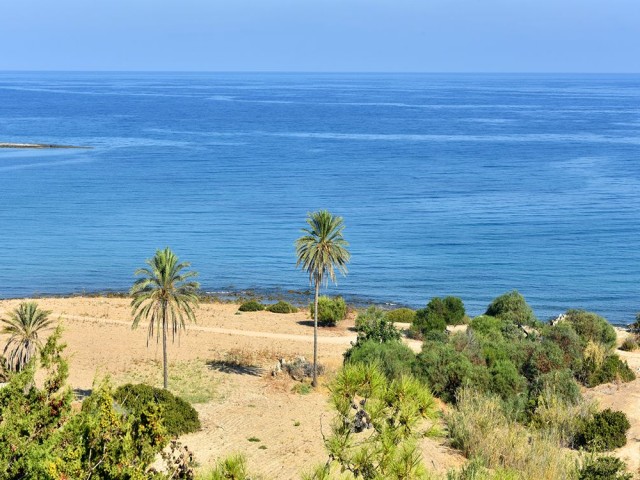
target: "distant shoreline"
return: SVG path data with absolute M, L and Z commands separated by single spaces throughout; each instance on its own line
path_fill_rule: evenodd
M 48 144 L 26 143 L 12 143 L 0 142 L 0 148 L 12 149 L 89 149 L 93 147 L 69 145 Z

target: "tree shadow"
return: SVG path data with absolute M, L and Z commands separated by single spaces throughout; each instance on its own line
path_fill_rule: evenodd
M 312 320 L 302 320 L 295 322 L 299 325 L 313 328 L 314 325 L 314 321 Z
M 76 400 L 83 400 L 90 396 L 91 395 L 93 390 L 91 389 L 85 389 L 75 388 L 77 389 L 73 389 L 74 397 L 75 395 Z
M 299 325 L 313 328 L 314 326 L 314 320 L 301 320 L 296 322 Z M 334 329 L 338 326 L 336 325 L 329 325 L 318 322 L 318 328 L 321 329 L 326 330 L 330 330 Z
M 213 360 L 207 362 L 206 365 L 213 370 L 225 373 L 231 373 L 240 375 L 261 376 L 264 372 L 263 368 L 253 365 L 244 365 L 233 362 L 222 360 Z

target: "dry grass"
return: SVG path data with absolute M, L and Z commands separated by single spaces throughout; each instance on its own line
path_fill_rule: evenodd
M 462 450 L 468 458 L 480 458 L 487 467 L 494 469 L 506 468 L 519 472 L 522 480 L 553 480 L 562 479 L 569 480 L 575 478 L 575 460 L 560 448 L 561 441 L 555 433 L 546 430 L 530 431 L 522 425 L 508 419 L 504 413 L 499 399 L 484 396 L 472 390 L 461 390 L 457 409 L 447 416 L 447 423 L 454 446 Z
M 208 402 L 215 398 L 217 381 L 211 369 L 207 367 L 206 362 L 198 359 L 169 363 L 169 389 L 172 393 L 193 404 Z M 163 370 L 161 361 L 149 360 L 139 362 L 131 369 L 114 379 L 114 384 L 119 385 L 129 383 L 142 383 L 159 388 L 163 386 Z

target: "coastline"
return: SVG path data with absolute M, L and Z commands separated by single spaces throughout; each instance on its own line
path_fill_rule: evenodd
M 70 145 L 50 144 L 28 143 L 20 143 L 0 142 L 0 148 L 9 149 L 91 149 L 94 147 L 82 146 Z

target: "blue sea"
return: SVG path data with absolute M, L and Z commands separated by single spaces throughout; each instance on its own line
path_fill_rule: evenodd
M 294 244 L 308 212 L 323 208 L 343 217 L 352 256 L 348 275 L 324 291 L 358 300 L 422 307 L 434 296 L 461 296 L 470 315 L 480 314 L 495 296 L 515 288 L 522 293 L 542 320 L 574 307 L 595 311 L 617 324 L 631 322 L 640 307 L 640 76 L 544 75 L 109 73 L 20 73 L 0 72 L 0 142 L 50 143 L 88 146 L 92 149 L 0 150 L 0 297 L 128 289 L 134 280 L 133 272 L 159 248 L 169 246 L 199 274 L 202 287 L 211 293 L 255 289 L 264 293 L 308 290 L 308 276 L 295 268 Z

